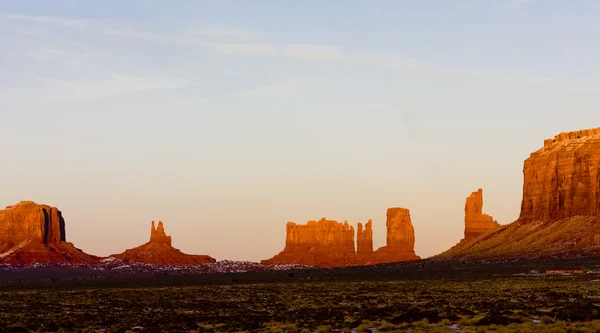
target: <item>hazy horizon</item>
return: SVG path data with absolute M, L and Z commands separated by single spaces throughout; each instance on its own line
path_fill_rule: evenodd
M 409 208 L 416 236 L 415 253 L 424 258 L 449 249 L 463 237 L 465 198 L 482 187 L 485 212 L 504 225 L 518 219 L 522 194 L 522 161 L 557 133 L 600 126 L 600 4 L 596 1 L 532 0 L 458 1 L 324 1 L 284 2 L 260 1 L 101 1 L 0 1 L 0 134 L 5 159 L 0 174 L 0 207 L 28 200 L 57 207 L 64 213 L 67 240 L 88 253 L 106 256 L 148 242 L 151 221 L 163 221 L 175 247 L 187 253 L 210 255 L 218 259 L 259 261 L 271 257 L 285 247 L 285 222 L 304 223 L 324 217 L 353 225 L 373 219 L 374 248 L 385 245 L 387 207 Z

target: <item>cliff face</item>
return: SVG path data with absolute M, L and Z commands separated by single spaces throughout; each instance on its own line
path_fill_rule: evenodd
M 483 203 L 483 194 L 482 189 L 478 189 L 478 191 L 473 193 L 466 199 L 465 208 L 465 215 L 464 222 L 465 220 L 464 240 L 467 241 L 474 239 L 485 233 L 497 228 L 501 225 L 490 216 L 482 213 Z
M 112 257 L 132 262 L 161 265 L 187 265 L 211 263 L 216 262 L 215 258 L 205 255 L 192 255 L 183 253 L 171 245 L 171 236 L 166 235 L 162 221 L 158 222 L 157 228 L 153 220 L 152 222 L 150 241 L 138 247 L 127 250 L 120 254 L 112 255 Z
M 468 242 L 460 244 L 434 258 L 468 260 L 492 259 L 566 257 L 588 255 L 600 255 L 600 193 L 600 128 L 558 134 L 552 139 L 545 140 L 542 148 L 531 154 L 524 164 L 524 182 L 520 218 L 511 224 L 501 226 Z
M 30 201 L 24 201 L 0 211 L 0 262 L 12 264 L 57 263 L 90 263 L 95 262 L 97 258 L 88 255 L 77 249 L 70 243 L 66 242 L 65 222 L 61 213 L 57 208 L 45 205 L 40 205 Z
M 600 128 L 563 133 L 544 141 L 544 147 L 531 154 L 524 164 L 524 184 L 520 220 L 556 220 L 581 215 L 588 216 L 600 213 Z

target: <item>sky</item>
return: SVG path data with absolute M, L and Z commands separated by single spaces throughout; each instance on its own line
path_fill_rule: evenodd
M 27 200 L 59 207 L 66 221 L 67 240 L 88 253 L 108 256 L 148 242 L 151 221 L 162 220 L 176 247 L 187 253 L 208 254 L 218 259 L 258 261 L 269 258 L 284 248 L 286 221 L 301 223 L 325 217 L 355 225 L 373 218 L 374 247 L 385 245 L 387 207 L 409 208 L 416 235 L 415 253 L 425 258 L 454 246 L 463 236 L 465 197 L 483 187 L 484 211 L 504 225 L 518 219 L 522 195 L 523 161 L 547 139 L 561 132 L 600 127 L 600 2 L 595 0 L 405 0 L 352 1 L 332 0 L 279 1 L 39 0 L 0 0 L 0 145 L 3 157 L 0 166 L 0 207 Z

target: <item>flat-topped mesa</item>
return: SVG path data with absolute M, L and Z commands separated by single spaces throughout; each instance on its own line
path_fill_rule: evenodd
M 356 256 L 354 238 L 354 228 L 347 223 L 349 222 L 340 223 L 336 221 L 323 218 L 318 221 L 310 221 L 303 225 L 290 222 L 286 223 L 286 244 L 284 250 L 272 258 L 261 262 L 264 264 L 302 264 L 311 265 L 319 267 L 336 267 L 354 264 Z
M 369 219 L 365 226 L 364 232 L 363 230 L 363 226 L 361 222 L 358 223 L 357 232 L 357 255 L 361 256 L 362 255 L 368 255 L 373 253 L 373 242 L 372 221 L 373 220 Z
M 523 170 L 524 176 L 523 196 L 521 206 L 520 220 L 526 221 L 541 220 L 558 220 L 579 215 L 584 216 L 592 216 L 600 213 L 600 128 L 561 133 L 550 139 L 544 140 L 544 147 L 531 154 L 529 158 L 525 161 Z
M 169 245 L 171 245 L 171 236 L 167 236 L 164 229 L 163 222 L 161 221 L 158 222 L 158 227 L 155 227 L 155 223 L 156 222 L 152 221 L 151 233 L 150 242 L 161 243 L 165 243 Z
M 55 207 L 37 204 L 31 201 L 22 201 L 17 204 L 0 211 L 0 263 L 25 265 L 37 263 L 91 263 L 97 260 L 77 249 L 70 243 L 66 242 L 65 222 L 61 212 Z
M 387 232 L 387 245 L 376 250 L 372 257 L 372 263 L 378 263 L 397 262 L 411 260 L 417 260 L 421 258 L 415 254 L 414 249 L 415 239 L 414 228 L 412 224 L 409 210 L 404 208 L 389 208 L 387 211 L 387 218 L 386 222 Z
M 500 227 L 500 224 L 490 216 L 482 213 L 483 203 L 483 193 L 482 189 L 478 189 L 478 191 L 472 193 L 466 198 L 465 209 L 464 207 L 465 214 L 464 223 L 465 221 L 464 240 L 466 241 L 474 239 L 483 234 Z

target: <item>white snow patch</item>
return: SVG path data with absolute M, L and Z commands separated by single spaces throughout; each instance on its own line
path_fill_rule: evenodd
M 30 243 L 31 240 L 27 240 L 12 248 L 8 251 L 0 254 L 0 258 L 4 258 L 17 251 L 25 246 Z

